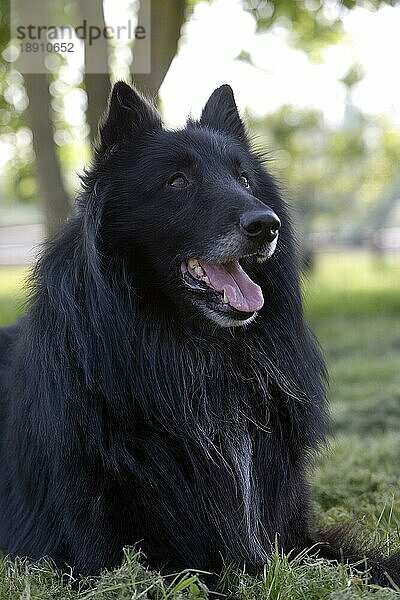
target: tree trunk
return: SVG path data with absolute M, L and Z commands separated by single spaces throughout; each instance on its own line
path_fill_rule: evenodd
M 181 32 L 181 28 L 185 18 L 185 14 L 186 0 L 151 0 L 151 73 L 147 74 L 138 74 L 134 75 L 134 82 L 138 89 L 157 100 L 160 87 L 169 68 L 172 61 L 176 54 Z M 139 25 L 140 23 L 140 11 L 139 13 Z
M 29 99 L 28 113 L 33 136 L 33 140 L 47 232 L 50 237 L 55 234 L 70 213 L 70 202 L 64 187 L 53 138 L 50 97 L 46 74 L 25 74 L 26 89 Z M 177 51 L 181 28 L 185 18 L 186 0 L 152 0 L 151 9 L 151 74 L 138 74 L 133 78 L 137 87 L 157 100 L 159 89 Z M 106 107 L 110 86 L 109 73 L 93 72 L 93 65 L 103 65 L 107 72 L 108 58 L 107 39 L 99 40 L 91 47 L 86 40 L 85 57 L 86 68 L 85 85 L 88 97 L 87 120 L 91 130 L 91 137 L 96 136 L 98 122 Z M 96 3 L 91 1 L 79 0 L 81 16 L 90 24 L 104 27 L 103 5 L 101 0 Z
M 108 70 L 108 44 L 107 40 L 104 36 L 100 36 L 91 46 L 88 39 L 84 40 L 85 48 L 85 89 L 87 94 L 88 104 L 86 112 L 86 118 L 90 128 L 90 136 L 92 140 L 97 136 L 99 119 L 106 110 L 108 97 L 110 90 L 110 80 Z M 97 26 L 102 31 L 105 26 L 103 7 L 103 0 L 78 0 L 79 12 L 82 20 L 86 20 L 90 26 Z
M 70 213 L 71 205 L 63 183 L 54 141 L 51 114 L 51 98 L 46 74 L 24 74 L 26 91 L 29 99 L 28 116 L 33 136 L 33 146 L 36 156 L 36 161 L 46 228 L 48 236 L 52 237 L 59 229 Z

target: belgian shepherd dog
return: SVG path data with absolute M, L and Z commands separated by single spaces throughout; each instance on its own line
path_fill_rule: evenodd
M 170 571 L 187 568 L 218 572 L 224 560 L 255 572 L 268 562 L 276 538 L 282 550 L 296 553 L 317 543 L 320 555 L 333 559 L 358 560 L 363 554 L 343 547 L 334 535 L 321 536 L 314 524 L 306 475 L 313 455 L 330 431 L 324 390 L 325 370 L 321 353 L 304 320 L 295 247 L 289 215 L 278 186 L 252 150 L 229 85 L 215 89 L 198 120 L 190 119 L 181 131 L 166 131 L 155 108 L 129 85 L 119 81 L 113 88 L 107 114 L 101 125 L 92 166 L 85 172 L 75 211 L 58 236 L 48 243 L 33 272 L 31 297 L 26 315 L 18 323 L 0 332 L 0 416 L 1 438 L 0 483 L 0 549 L 8 555 L 49 556 L 61 567 L 66 564 L 87 575 L 120 564 L 123 546 L 139 543 L 149 566 Z M 400 585 L 399 554 L 390 558 L 370 560 L 373 580 L 387 584 L 386 573 Z

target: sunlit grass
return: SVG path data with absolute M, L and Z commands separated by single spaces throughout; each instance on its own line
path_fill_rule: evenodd
M 312 276 L 304 278 L 304 294 L 307 313 L 312 316 L 335 314 L 344 316 L 373 315 L 380 315 L 384 313 L 400 313 L 400 256 L 386 256 L 380 261 L 368 252 L 338 253 L 333 252 L 320 255 L 317 260 Z
M 26 293 L 23 285 L 28 273 L 28 269 L 23 267 L 0 267 L 0 326 L 4 326 L 12 323 L 24 310 L 24 304 L 26 297 Z
M 24 267 L 0 267 L 0 298 L 3 298 L 5 296 L 16 297 L 20 296 L 22 287 L 28 271 L 28 269 Z

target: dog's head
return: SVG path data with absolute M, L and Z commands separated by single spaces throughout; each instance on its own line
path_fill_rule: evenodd
M 250 151 L 249 142 L 230 87 L 225 85 L 215 90 L 207 102 L 198 121 L 189 120 L 185 128 L 178 131 L 163 130 L 160 117 L 155 108 L 126 83 L 118 82 L 112 92 L 107 115 L 100 128 L 93 189 L 94 196 L 102 188 L 105 201 L 102 219 L 101 241 L 105 251 L 120 255 L 140 272 L 145 292 L 158 303 L 160 290 L 171 299 L 180 310 L 197 313 L 223 327 L 249 324 L 264 305 L 263 290 L 249 275 L 254 265 L 269 260 L 277 247 L 281 222 L 279 194 L 272 178 L 266 173 L 257 157 Z

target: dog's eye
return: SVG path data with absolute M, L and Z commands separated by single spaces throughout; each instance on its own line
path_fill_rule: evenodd
M 190 184 L 189 183 L 186 177 L 181 173 L 176 173 L 168 180 L 168 185 L 175 188 L 182 189 L 188 186 Z
M 247 174 L 243 172 L 243 173 L 240 174 L 239 181 L 243 187 L 248 188 L 250 187 L 249 180 Z

